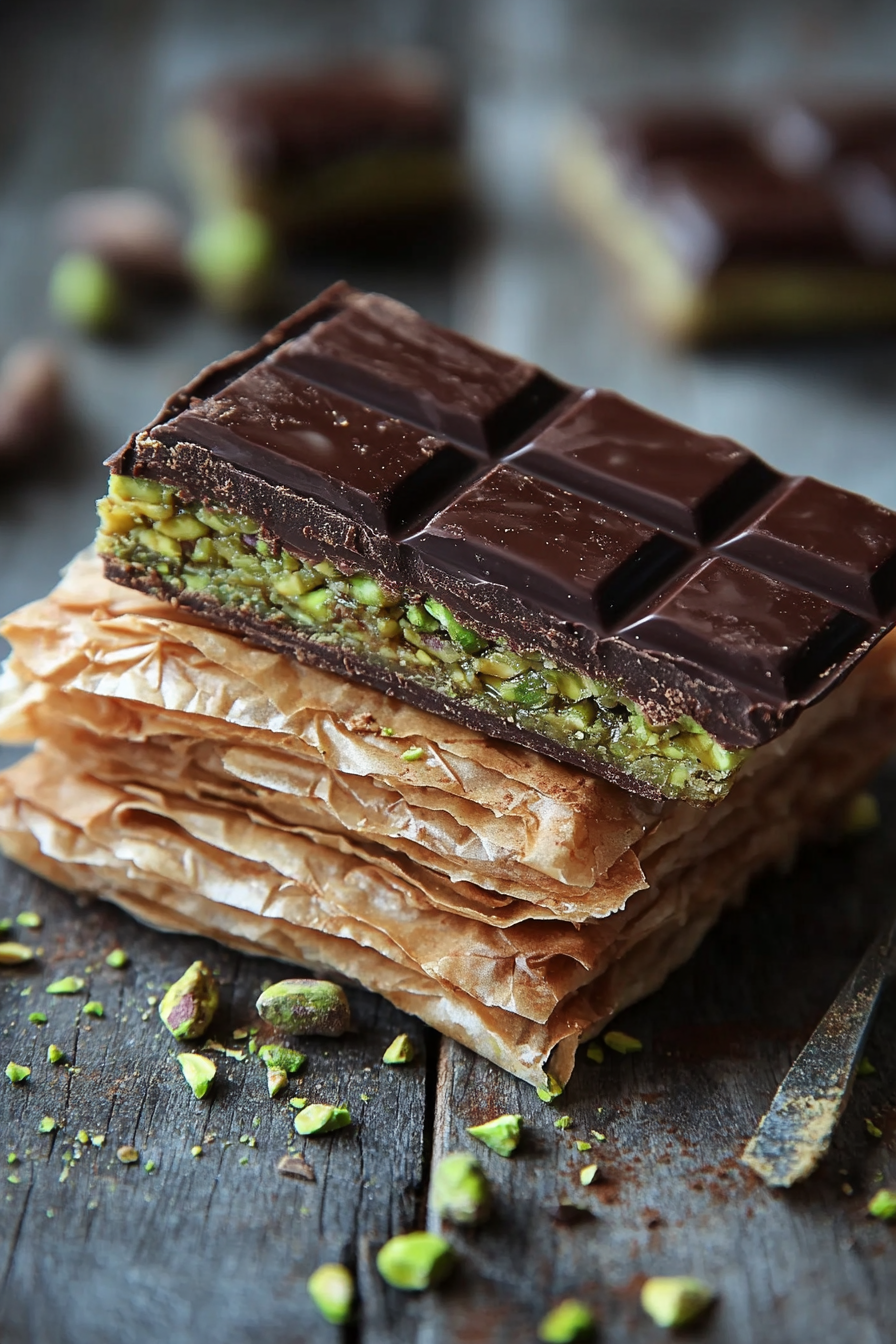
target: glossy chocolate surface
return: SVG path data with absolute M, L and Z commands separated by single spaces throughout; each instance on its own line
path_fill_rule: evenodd
M 896 619 L 896 515 L 860 497 L 807 478 L 783 477 L 738 444 L 676 425 L 610 392 L 573 390 L 537 369 L 434 326 L 393 302 L 337 285 L 246 354 L 214 366 L 170 402 L 160 418 L 112 459 L 113 470 L 170 481 L 188 494 L 246 512 L 296 550 L 372 573 L 406 592 L 431 593 L 474 629 L 620 685 L 658 723 L 689 713 L 729 747 L 751 746 L 772 737 L 839 680 Z M 469 722 L 463 702 L 445 701 L 440 712 Z

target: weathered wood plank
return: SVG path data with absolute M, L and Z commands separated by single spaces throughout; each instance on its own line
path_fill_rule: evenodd
M 341 1040 L 307 1039 L 308 1064 L 289 1094 L 349 1105 L 355 1124 L 331 1136 L 297 1139 L 286 1097 L 268 1098 L 263 1067 L 248 1052 L 242 1061 L 212 1052 L 219 1074 L 206 1100 L 192 1098 L 175 1060 L 178 1048 L 148 1000 L 200 955 L 220 974 L 223 1002 L 210 1034 L 233 1049 L 232 1028 L 259 1022 L 252 1009 L 263 980 L 284 973 L 277 963 L 238 956 L 212 943 L 153 933 L 107 905 L 81 904 L 6 863 L 2 871 L 2 915 L 36 909 L 46 921 L 41 931 L 18 930 L 22 938 L 45 950 L 36 964 L 0 972 L 1 1070 L 10 1059 L 33 1067 L 29 1082 L 13 1087 L 0 1072 L 0 1153 L 16 1152 L 0 1207 L 0 1312 L 4 1341 L 117 1344 L 209 1337 L 223 1344 L 282 1334 L 336 1337 L 319 1319 L 304 1291 L 305 1277 L 324 1259 L 338 1259 L 357 1268 L 362 1302 L 359 1318 L 365 1339 L 402 1339 L 413 1334 L 413 1312 L 400 1312 L 371 1265 L 371 1254 L 387 1237 L 414 1225 L 423 1199 L 427 1048 L 424 1030 L 371 994 L 350 990 L 355 1030 Z M 284 1179 L 275 1168 L 290 1141 L 314 1168 L 314 1183 Z M 416 1044 L 417 1061 L 404 1069 L 380 1063 L 386 1045 L 404 1029 Z M 70 972 L 87 975 L 88 990 L 76 996 L 49 996 L 43 986 Z M 128 951 L 132 964 L 122 972 L 106 967 L 103 955 L 118 944 Z M 125 1168 L 115 1157 L 120 1144 L 138 1148 L 140 1163 Z M 78 1013 L 88 996 L 104 1002 L 102 1020 Z M 45 1062 L 50 1041 L 64 1048 L 69 1067 Z M 80 1129 L 106 1138 L 102 1149 L 76 1143 Z M 60 1124 L 56 1134 L 37 1133 L 45 1114 Z M 46 1026 L 27 1021 L 35 1009 L 48 1015 Z

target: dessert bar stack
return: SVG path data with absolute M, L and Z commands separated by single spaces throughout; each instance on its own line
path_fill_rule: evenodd
M 3 629 L 13 648 L 0 689 L 0 738 L 38 746 L 0 779 L 0 843 L 8 854 L 60 884 L 110 898 L 157 926 L 192 931 L 355 979 L 549 1092 L 569 1079 L 577 1049 L 627 1004 L 656 988 L 763 867 L 788 861 L 802 838 L 823 833 L 896 742 L 896 515 L 817 481 L 784 477 L 731 441 L 698 435 L 605 392 L 570 388 L 537 369 L 431 325 L 393 301 L 338 285 L 269 334 L 258 346 L 206 370 L 115 456 L 95 553 L 77 559 L 52 595 L 9 617 Z

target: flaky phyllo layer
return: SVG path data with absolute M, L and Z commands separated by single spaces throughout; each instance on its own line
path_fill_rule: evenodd
M 896 641 L 884 640 L 836 691 L 804 714 L 794 728 L 751 756 L 726 799 L 708 810 L 680 803 L 649 804 L 603 780 L 416 710 L 357 684 L 249 645 L 153 598 L 104 581 L 95 560 L 77 562 L 55 594 L 9 618 L 3 630 L 14 647 L 0 694 L 0 741 L 42 741 L 38 750 L 0 777 L 0 844 L 8 854 L 64 886 L 97 892 L 159 927 L 203 932 L 236 946 L 347 974 L 535 1085 L 569 1079 L 578 1043 L 596 1034 L 617 1011 L 652 990 L 689 955 L 726 904 L 740 898 L 753 874 L 790 856 L 802 836 L 821 831 L 896 741 Z
M 557 665 L 535 651 L 516 652 L 500 641 L 489 641 L 463 625 L 447 607 L 430 596 L 389 590 L 363 572 L 342 572 L 328 560 L 292 553 L 261 531 L 258 521 L 197 502 L 185 502 L 173 488 L 145 478 L 112 476 L 108 496 L 100 501 L 99 552 L 158 576 L 160 587 L 174 595 L 191 591 L 232 610 L 240 608 L 265 621 L 289 624 L 312 641 L 350 651 L 452 699 L 461 699 L 621 769 L 665 795 L 706 803 L 724 795 L 748 752 L 726 750 L 687 715 L 662 728 L 651 725 L 635 704 L 611 685 Z

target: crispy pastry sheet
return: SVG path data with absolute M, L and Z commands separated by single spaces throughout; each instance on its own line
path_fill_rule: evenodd
M 580 1040 L 595 1034 L 620 1008 L 653 989 L 690 953 L 726 903 L 740 898 L 753 872 L 789 858 L 802 836 L 822 827 L 841 798 L 859 786 L 896 739 L 896 644 L 886 640 L 833 695 L 803 716 L 793 731 L 756 754 L 724 802 L 705 812 L 680 803 L 653 807 L 607 783 L 391 701 L 379 694 L 208 629 L 151 598 L 107 583 L 90 557 L 77 559 L 53 595 L 9 617 L 3 630 L 15 648 L 0 685 L 0 739 L 38 742 L 38 750 L 0 777 L 0 844 L 8 854 L 58 883 L 113 899 L 150 924 L 196 932 L 356 979 L 520 1076 L 540 1084 L 545 1068 L 565 1083 Z M 425 760 L 405 763 L 402 751 L 423 745 Z

